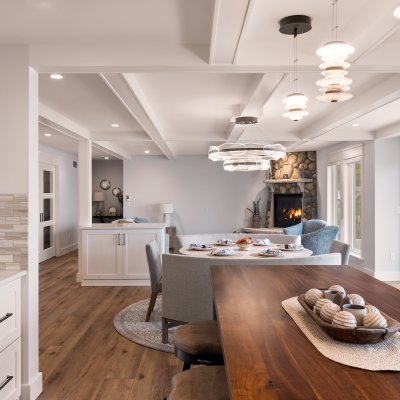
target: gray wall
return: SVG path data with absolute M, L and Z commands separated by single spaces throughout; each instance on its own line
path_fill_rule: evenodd
M 105 205 L 104 203 L 105 215 L 109 214 L 108 213 L 109 206 L 114 206 L 118 208 L 120 214 L 121 212 L 121 204 L 118 200 L 112 193 L 112 188 L 119 187 L 123 192 L 123 162 L 120 160 L 93 160 L 92 165 L 92 191 L 102 191 L 105 195 Z M 100 183 L 103 179 L 107 179 L 111 182 L 111 186 L 108 190 L 104 190 L 100 188 Z
M 130 161 L 124 161 L 124 183 L 125 193 L 131 196 L 131 206 L 124 208 L 124 217 L 142 216 L 148 218 L 153 222 L 162 221 L 162 216 L 159 210 L 159 203 L 174 203 L 175 213 L 172 218 L 172 223 L 180 234 L 231 232 L 244 226 L 251 226 L 251 214 L 245 207 L 252 208 L 252 201 L 261 197 L 260 209 L 265 217 L 266 198 L 265 171 L 247 172 L 225 172 L 221 162 L 213 162 L 202 156 L 190 156 L 182 157 L 175 161 L 167 160 L 161 157 L 151 157 L 136 157 Z

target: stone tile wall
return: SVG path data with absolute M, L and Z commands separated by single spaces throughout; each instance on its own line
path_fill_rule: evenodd
M 0 194 L 0 270 L 20 270 L 27 269 L 28 253 L 28 196 L 24 194 Z

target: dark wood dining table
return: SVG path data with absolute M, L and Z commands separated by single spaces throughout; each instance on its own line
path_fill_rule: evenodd
M 339 364 L 324 357 L 309 341 L 282 307 L 281 302 L 286 299 L 306 292 L 309 288 L 328 287 L 334 284 L 338 284 L 344 287 L 348 293 L 359 293 L 369 302 L 400 322 L 400 291 L 354 268 L 339 266 L 211 266 L 211 276 L 215 308 L 222 342 L 227 377 L 232 400 L 296 399 L 345 400 L 391 400 L 400 399 L 400 372 L 382 371 L 368 371 Z

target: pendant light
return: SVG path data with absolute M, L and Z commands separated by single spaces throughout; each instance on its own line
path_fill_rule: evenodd
M 298 79 L 297 68 L 298 59 L 297 54 L 297 35 L 307 32 L 311 29 L 311 18 L 303 15 L 295 15 L 293 16 L 285 17 L 280 22 L 280 32 L 289 35 L 293 35 L 294 43 L 293 54 L 294 52 L 293 65 L 293 82 L 294 92 L 286 97 L 283 102 L 287 111 L 282 115 L 294 121 L 299 121 L 310 113 L 306 110 L 308 98 L 304 94 L 297 91 L 297 83 Z
M 332 40 L 317 50 L 317 55 L 320 56 L 323 62 L 319 66 L 322 71 L 323 78 L 317 81 L 316 84 L 321 87 L 319 89 L 323 94 L 317 97 L 318 100 L 329 102 L 338 102 L 345 101 L 353 97 L 349 91 L 352 80 L 346 76 L 348 73 L 347 69 L 351 66 L 346 60 L 350 54 L 354 53 L 354 48 L 350 45 L 342 41 L 337 41 L 337 31 L 338 27 L 337 18 L 337 4 L 338 0 L 332 0 Z
M 228 171 L 246 171 L 267 170 L 270 166 L 270 160 L 278 160 L 286 155 L 286 149 L 280 144 L 266 144 L 247 142 L 249 143 L 225 143 L 219 146 L 210 146 L 208 154 L 208 158 L 213 161 L 223 161 L 224 169 Z M 241 125 L 253 125 L 258 123 L 258 118 L 250 116 L 241 116 L 234 119 L 235 123 Z

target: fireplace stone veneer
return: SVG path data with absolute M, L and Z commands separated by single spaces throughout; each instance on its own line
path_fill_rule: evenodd
M 276 226 L 274 223 L 274 193 L 281 194 L 303 194 L 303 198 L 302 221 L 317 218 L 317 182 L 316 159 L 316 151 L 310 151 L 308 152 L 290 152 L 283 158 L 276 161 L 271 161 L 270 177 L 266 181 L 268 189 L 268 196 L 266 214 L 266 226 L 272 228 Z

